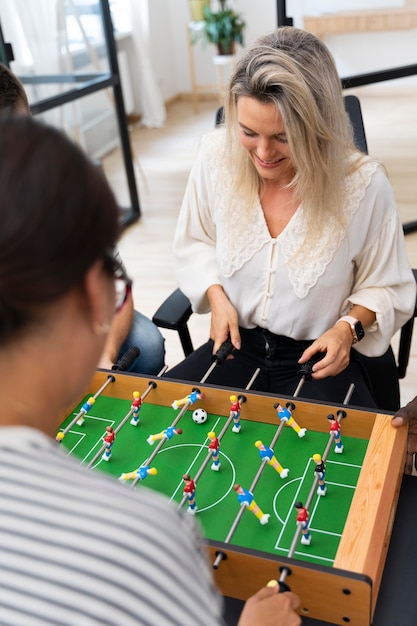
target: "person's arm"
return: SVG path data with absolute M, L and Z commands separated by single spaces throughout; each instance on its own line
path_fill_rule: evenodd
M 397 428 L 400 427 L 408 427 L 408 435 L 406 460 L 404 472 L 406 474 L 412 474 L 414 456 L 417 452 L 417 395 L 413 400 L 408 403 L 405 407 L 401 407 L 395 414 L 391 421 L 392 426 Z
M 245 604 L 238 622 L 238 626 L 258 626 L 262 624 L 264 626 L 298 626 L 302 623 L 299 615 L 294 612 L 299 604 L 299 597 L 292 592 L 278 593 L 279 588 L 278 583 L 274 584 L 271 582 L 267 586 L 261 589 L 247 600 Z
M 367 356 L 379 356 L 387 350 L 394 334 L 409 318 L 414 310 L 416 294 L 416 285 L 407 256 L 402 228 L 391 187 L 382 171 L 378 169 L 372 177 L 364 193 L 360 208 L 354 216 L 347 235 L 353 247 L 359 229 L 363 228 L 366 235 L 363 246 L 359 249 L 354 259 L 355 267 L 354 279 L 349 296 L 342 305 L 338 317 L 348 315 L 360 320 L 365 331 L 365 338 L 354 346 L 356 350 Z M 313 367 L 313 378 L 317 379 L 340 373 L 349 363 L 352 338 L 348 323 L 338 323 L 335 319 L 335 324 L 319 337 L 303 354 L 300 363 L 308 361 L 315 353 L 326 352 L 326 356 Z
M 301 364 L 306 362 L 312 358 L 316 353 L 325 353 L 325 356 L 312 367 L 313 379 L 317 380 L 336 375 L 345 369 L 349 363 L 350 359 L 350 353 L 353 342 L 353 336 L 351 328 L 349 324 L 341 321 L 336 324 L 310 345 L 304 352 L 299 362 Z M 376 316 L 375 312 L 359 305 L 354 305 L 349 311 L 349 315 L 361 322 L 365 330 L 375 322 Z
M 130 292 L 127 299 L 120 311 L 114 316 L 102 356 L 99 363 L 98 368 L 111 369 L 118 357 L 121 348 L 125 340 L 128 335 L 133 322 L 134 308 L 132 295 Z

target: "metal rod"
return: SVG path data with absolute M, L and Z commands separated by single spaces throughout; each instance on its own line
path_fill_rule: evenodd
M 288 559 L 293 556 L 296 549 L 301 531 L 301 527 L 297 527 L 288 553 Z M 310 490 L 304 507 L 308 510 L 314 495 L 318 481 L 318 476 L 315 476 L 312 486 Z M 334 438 L 334 433 L 332 432 L 329 437 L 329 439 L 322 457 L 323 461 L 326 461 L 328 454 Z M 348 404 L 354 389 L 355 385 L 352 383 L 349 387 L 343 403 L 343 405 Z M 289 572 L 288 568 L 283 568 L 279 581 L 283 583 Z M 345 414 L 344 411 L 339 410 L 337 414 L 337 420 L 340 424 L 340 421 Z
M 59 432 L 60 437 L 58 440 L 60 443 L 64 437 L 75 424 L 78 420 L 86 414 L 86 411 L 82 408 L 66 428 Z M 114 375 L 109 375 L 106 381 L 98 391 L 92 396 L 95 400 L 100 395 L 109 384 L 115 381 Z
M 133 413 L 133 409 L 132 407 L 119 424 L 114 431 L 116 436 L 129 419 Z M 106 444 L 103 444 L 100 449 L 89 463 L 87 467 L 90 468 L 94 465 L 95 461 L 103 454 L 106 448 Z M 143 401 L 152 389 L 156 386 L 154 382 L 150 381 L 147 388 L 141 396 L 142 400 Z

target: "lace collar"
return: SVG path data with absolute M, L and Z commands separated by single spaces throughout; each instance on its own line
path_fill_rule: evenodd
M 276 241 L 279 246 L 287 266 L 289 278 L 296 294 L 300 298 L 304 298 L 322 275 L 338 250 L 345 236 L 354 215 L 358 210 L 366 190 L 377 167 L 377 163 L 366 159 L 360 168 L 347 177 L 345 182 L 346 200 L 345 212 L 346 224 L 343 228 L 333 219 L 329 219 L 319 241 L 309 243 L 307 236 L 307 224 L 300 206 Z M 227 205 L 228 191 L 232 183 L 230 157 L 227 153 L 223 132 L 215 132 L 212 136 L 214 149 L 209 151 L 206 157 L 211 173 L 216 197 L 215 220 L 217 224 L 217 252 L 221 274 L 229 278 L 255 255 L 264 245 L 273 241 L 268 230 L 259 201 L 245 214 L 239 212 L 239 195 L 234 200 L 234 208 L 231 212 Z

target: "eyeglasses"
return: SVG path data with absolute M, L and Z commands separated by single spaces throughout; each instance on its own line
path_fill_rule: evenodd
M 132 289 L 132 281 L 127 274 L 124 266 L 120 259 L 112 253 L 109 253 L 104 259 L 104 267 L 114 276 L 115 292 L 115 313 L 119 312 L 123 307 L 127 300 Z

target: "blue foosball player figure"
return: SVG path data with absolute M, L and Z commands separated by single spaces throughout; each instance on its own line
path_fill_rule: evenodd
M 120 474 L 119 480 L 127 481 L 128 480 L 133 480 L 137 479 L 139 480 L 143 480 L 149 475 L 156 475 L 158 469 L 147 466 L 142 466 L 130 472 Z
M 150 435 L 147 439 L 147 442 L 152 445 L 158 440 L 167 439 L 171 439 L 175 435 L 181 435 L 183 431 L 181 428 L 177 428 L 170 426 L 163 431 L 159 433 Z
M 241 506 L 244 506 L 256 516 L 262 525 L 264 525 L 268 523 L 270 516 L 269 514 L 265 514 L 260 508 L 254 499 L 253 493 L 246 489 L 245 489 L 239 484 L 235 484 L 233 488 L 237 494 L 238 500 Z
M 171 406 L 176 410 L 183 407 L 188 403 L 190 405 L 194 404 L 198 399 L 204 399 L 204 394 L 200 392 L 197 388 L 194 388 L 190 394 L 180 399 L 174 401 Z
M 255 447 L 257 447 L 262 460 L 267 459 L 267 463 L 275 469 L 282 479 L 286 478 L 289 473 L 289 469 L 282 466 L 279 462 L 275 456 L 274 452 L 269 446 L 265 446 L 262 441 L 259 440 L 255 442 Z
M 277 411 L 277 413 L 279 420 L 289 426 L 297 433 L 298 437 L 304 437 L 307 430 L 306 428 L 301 428 L 292 416 L 291 412 L 287 407 L 283 407 L 278 403 L 273 406 Z
M 80 416 L 76 423 L 80 426 L 84 423 L 85 419 L 84 417 L 86 413 L 88 413 L 91 409 L 95 402 L 95 398 L 94 397 L 90 397 L 82 406 L 80 413 Z

